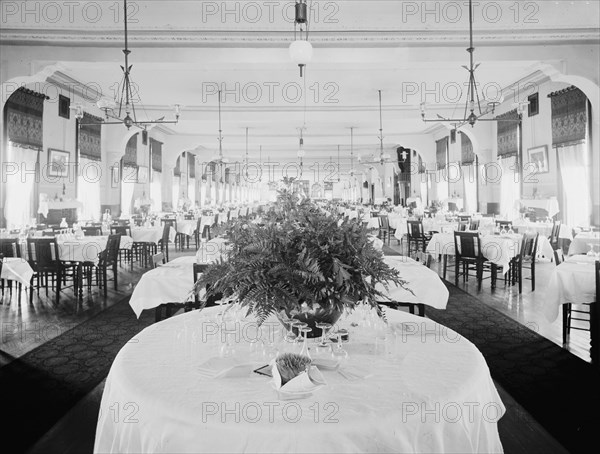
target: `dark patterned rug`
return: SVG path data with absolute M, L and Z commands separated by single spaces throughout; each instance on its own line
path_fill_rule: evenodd
M 22 452 L 32 445 L 44 434 L 81 399 L 105 378 L 115 357 L 121 348 L 135 335 L 154 321 L 152 311 L 145 311 L 138 321 L 129 305 L 127 297 L 81 324 L 35 349 L 0 369 L 0 386 L 2 409 L 5 416 L 2 426 L 2 433 L 6 435 L 4 442 L 8 443 L 10 438 L 11 452 Z
M 494 379 L 565 447 L 572 452 L 589 452 L 593 446 L 598 446 L 600 430 L 600 372 L 597 368 L 575 356 L 537 333 L 493 308 L 486 305 L 473 296 L 445 281 L 450 293 L 449 300 L 446 310 L 437 310 L 427 306 L 427 317 L 452 329 L 471 341 L 483 353 Z

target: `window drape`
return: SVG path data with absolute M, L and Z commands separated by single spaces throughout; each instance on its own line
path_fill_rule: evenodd
M 123 158 L 123 165 L 130 167 L 137 167 L 137 148 L 138 134 L 134 134 L 129 140 L 126 145 L 125 154 Z
M 509 220 L 515 219 L 519 216 L 518 207 L 518 200 L 520 200 L 520 190 L 519 179 L 516 175 L 517 155 L 505 157 L 499 159 L 502 173 L 501 176 L 501 182 L 500 208 L 500 212 L 503 217 Z
M 563 222 L 572 227 L 580 226 L 589 227 L 591 210 L 588 151 L 585 141 L 580 143 L 561 147 L 558 148 L 558 158 L 563 191 L 562 216 Z
M 187 152 L 187 160 L 188 174 L 190 178 L 195 178 L 195 155 L 191 153 Z
M 473 150 L 473 146 L 471 141 L 469 137 L 465 134 L 461 132 L 460 134 L 461 140 L 461 165 L 468 165 L 472 164 L 475 160 L 475 154 Z
M 478 171 L 476 163 L 461 166 L 464 195 L 464 208 L 465 212 L 478 212 L 477 195 L 477 174 Z
M 132 212 L 131 210 L 133 202 L 133 198 L 135 186 L 135 179 L 129 176 L 134 175 L 136 168 L 128 166 L 123 166 L 121 188 L 121 217 L 126 217 L 131 216 Z
M 175 209 L 179 208 L 180 190 L 181 179 L 178 175 L 173 177 L 172 188 L 172 205 Z
M 101 169 L 98 161 L 81 157 L 79 163 L 80 171 L 78 177 L 78 193 L 77 200 L 82 203 L 80 219 L 85 220 L 91 220 L 95 221 L 101 219 L 101 214 L 100 185 Z M 83 170 L 87 168 L 91 169 L 88 172 Z
M 587 107 L 588 101 L 586 95 L 578 88 L 572 86 L 568 88 L 548 95 L 551 99 L 552 127 L 553 146 L 562 145 L 585 140 L 587 133 L 587 126 L 588 122 L 587 113 Z
M 101 125 L 97 123 L 102 122 L 102 119 L 84 112 L 84 114 L 80 124 L 78 135 L 78 144 L 80 156 L 90 160 L 101 161 Z
M 32 218 L 36 217 L 34 210 L 34 194 L 36 174 L 36 167 L 38 150 L 28 147 L 24 147 L 19 144 L 8 142 L 7 151 L 4 164 L 7 171 L 3 176 L 5 183 L 5 195 L 4 214 L 7 226 L 10 229 L 20 228 L 31 224 Z M 16 166 L 13 170 L 12 166 Z
M 189 178 L 188 181 L 188 191 L 187 189 L 188 194 L 188 198 L 191 200 L 192 204 L 192 209 L 195 205 L 196 199 L 196 189 L 195 191 L 196 179 L 194 178 Z
M 517 155 L 519 150 L 519 123 L 518 121 L 519 115 L 516 109 L 495 117 L 499 120 L 513 120 L 511 121 L 497 121 L 497 157 Z
M 151 210 L 155 212 L 162 212 L 162 199 L 161 186 L 162 173 L 154 170 L 152 172 L 152 180 L 150 186 Z
M 6 112 L 6 130 L 8 137 L 8 141 L 18 145 L 21 149 L 31 147 L 37 150 L 43 148 L 43 115 L 45 95 L 20 87 L 8 99 L 5 106 Z
M 436 141 L 436 156 L 437 170 L 446 168 L 448 160 L 448 137 L 444 138 Z
M 152 170 L 158 172 L 162 172 L 162 142 L 159 141 L 152 138 L 150 138 L 150 146 L 151 162 Z

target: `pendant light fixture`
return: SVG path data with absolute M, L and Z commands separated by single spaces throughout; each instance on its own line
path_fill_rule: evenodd
M 309 20 L 308 15 L 309 9 L 306 0 L 297 0 L 295 4 L 294 35 L 294 40 L 289 48 L 289 53 L 291 60 L 299 66 L 300 70 L 300 76 L 302 78 L 304 66 L 312 60 L 313 50 L 312 46 L 308 40 L 309 28 Z

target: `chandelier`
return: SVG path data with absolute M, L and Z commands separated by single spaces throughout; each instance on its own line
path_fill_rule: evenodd
M 210 161 L 220 164 L 225 164 L 229 162 L 229 159 L 223 157 L 223 153 L 222 144 L 223 140 L 222 131 L 221 108 L 221 89 L 218 92 L 218 125 L 219 129 L 218 130 L 219 134 L 218 138 L 219 146 L 219 154 L 217 157 L 213 157 Z
M 448 122 L 453 123 L 454 128 L 457 129 L 465 124 L 469 124 L 473 127 L 477 121 L 499 121 L 520 122 L 522 115 L 522 108 L 519 108 L 519 119 L 481 118 L 487 115 L 495 112 L 496 107 L 501 103 L 497 101 L 489 101 L 485 110 L 482 109 L 479 94 L 476 89 L 477 85 L 475 76 L 475 72 L 480 64 L 474 65 L 474 59 L 473 26 L 473 13 L 472 0 L 469 0 L 469 34 L 470 38 L 469 47 L 466 49 L 469 54 L 469 66 L 463 65 L 462 67 L 466 69 L 469 73 L 467 96 L 464 111 L 463 118 L 447 118 L 438 114 L 436 118 L 426 119 L 426 107 L 424 102 L 420 104 L 421 110 L 421 117 L 424 122 Z M 469 115 L 466 114 L 470 111 Z
M 134 91 L 132 85 L 130 74 L 133 65 L 129 65 L 129 56 L 131 52 L 128 45 L 128 23 L 127 0 L 124 0 L 124 39 L 125 47 L 122 51 L 124 55 L 124 65 L 120 66 L 123 72 L 123 79 L 121 85 L 120 99 L 116 100 L 112 100 L 100 99 L 96 104 L 105 114 L 106 121 L 97 124 L 123 124 L 129 129 L 134 126 L 144 129 L 150 124 L 177 124 L 180 116 L 180 104 L 174 104 L 175 120 L 164 120 L 164 117 L 154 120 L 139 120 L 138 122 L 133 96 Z M 76 116 L 80 121 L 83 117 L 83 109 L 79 106 L 76 110 Z M 95 124 L 92 122 L 86 122 L 86 124 Z
M 386 163 L 390 163 L 395 162 L 391 159 L 389 154 L 384 153 L 383 144 L 384 135 L 383 137 L 382 114 L 382 91 L 378 89 L 379 103 L 379 133 L 378 137 L 379 141 L 379 159 L 371 161 L 363 161 L 359 155 L 358 159 L 361 164 L 378 164 L 382 165 Z
M 290 58 L 300 67 L 300 77 L 303 77 L 303 69 L 305 65 L 311 61 L 313 52 L 312 46 L 308 40 L 309 27 L 308 12 L 308 8 L 305 0 L 297 0 L 295 4 L 294 36 L 294 40 L 289 48 L 289 52 Z

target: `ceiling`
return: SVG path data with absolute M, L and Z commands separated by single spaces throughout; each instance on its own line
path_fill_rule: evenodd
M 137 85 L 144 108 L 138 106 L 138 118 L 172 118 L 172 104 L 182 104 L 181 122 L 166 129 L 168 133 L 193 136 L 198 146 L 213 152 L 218 149 L 217 88 L 223 89 L 222 124 L 225 154 L 233 158 L 244 157 L 247 127 L 250 155 L 256 156 L 261 145 L 263 157 L 274 154 L 294 156 L 298 148 L 298 128 L 305 125 L 304 139 L 307 156 L 323 158 L 337 155 L 338 144 L 347 158 L 350 141 L 350 126 L 354 128 L 355 153 L 364 155 L 376 151 L 379 145 L 378 90 L 382 90 L 384 147 L 391 148 L 402 144 L 402 137 L 431 131 L 435 126 L 421 121 L 419 105 L 425 100 L 432 111 L 462 117 L 466 92 L 457 91 L 467 83 L 468 73 L 462 66 L 468 64 L 468 24 L 465 11 L 450 9 L 464 2 L 351 1 L 316 3 L 319 13 L 310 30 L 315 53 L 303 79 L 289 58 L 287 47 L 293 38 L 293 24 L 283 18 L 289 2 L 273 2 L 271 19 L 267 3 L 253 2 L 260 9 L 250 10 L 247 2 L 140 1 L 131 6 L 130 61 L 133 65 L 132 79 Z M 534 74 L 542 63 L 562 60 L 566 55 L 544 52 L 548 45 L 561 46 L 594 41 L 599 25 L 598 2 L 482 2 L 475 14 L 475 62 L 481 64 L 475 75 L 487 98 L 498 99 L 499 91 Z M 80 20 L 76 9 L 74 21 L 61 20 L 34 24 L 10 16 L 2 31 L 2 45 L 37 47 L 52 45 L 36 57 L 39 65 L 59 62 L 62 74 L 99 90 L 104 97 L 112 98 L 121 76 L 123 27 L 113 3 L 108 1 L 101 20 L 93 23 Z M 501 4 L 501 18 L 494 22 L 491 8 L 488 3 Z M 228 15 L 219 9 L 226 4 L 232 13 Z

